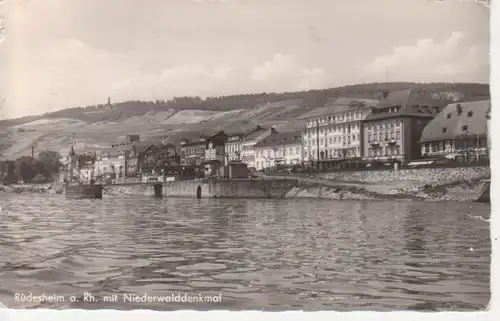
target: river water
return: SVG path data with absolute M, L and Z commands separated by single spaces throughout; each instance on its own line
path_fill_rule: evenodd
M 483 310 L 489 302 L 490 260 L 491 246 L 489 233 L 490 205 L 455 203 L 310 200 L 285 200 L 157 199 L 127 197 L 98 200 L 67 200 L 61 195 L 0 195 L 0 302 L 10 307 L 31 307 L 102 309 L 209 310 L 216 309 L 233 310 L 254 309 L 274 311 L 281 310 L 334 310 L 341 311 L 364 310 L 378 311 L 399 310 L 439 311 L 454 310 Z M 58 295 L 58 299 L 35 302 L 41 296 Z M 131 302 L 132 293 L 138 301 Z

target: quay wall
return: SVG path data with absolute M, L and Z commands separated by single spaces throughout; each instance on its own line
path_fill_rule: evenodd
M 202 198 L 297 198 L 350 199 L 376 200 L 403 199 L 441 201 L 489 201 L 489 182 L 481 180 L 490 177 L 490 170 L 486 167 L 461 167 L 463 168 L 418 169 L 351 171 L 318 174 L 317 178 L 310 176 L 296 179 L 284 178 L 263 179 L 174 181 L 163 183 L 161 190 L 163 197 L 183 197 L 196 198 L 199 186 Z M 153 184 L 131 183 L 104 185 L 103 198 L 107 198 L 121 195 L 141 197 L 152 197 L 156 195 Z M 49 184 L 0 185 L 0 193 L 42 193 L 63 194 L 63 187 L 61 183 Z
M 351 171 L 335 172 L 318 174 L 313 176 L 320 178 L 350 182 L 380 182 L 403 181 L 413 181 L 425 183 L 463 181 L 467 181 L 486 178 L 490 178 L 490 168 L 485 166 L 478 166 L 476 167 L 433 168 L 410 169 L 390 170 L 373 170 Z
M 297 180 L 285 179 L 262 180 L 258 179 L 251 180 L 249 179 L 233 180 L 200 180 L 184 181 L 164 182 L 162 185 L 162 197 L 187 197 L 196 198 L 199 191 L 201 198 L 280 198 L 284 196 L 293 188 L 297 185 Z M 142 196 L 155 196 L 154 185 L 150 184 L 139 184 L 118 184 L 105 186 L 104 194 L 113 195 L 117 195 L 121 194 L 125 195 Z

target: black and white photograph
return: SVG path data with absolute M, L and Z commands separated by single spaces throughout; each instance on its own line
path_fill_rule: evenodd
M 0 0 L 0 315 L 4 309 L 204 311 L 355 311 L 477 312 L 489 310 L 492 242 L 490 238 L 491 131 L 490 58 L 490 1 L 379 0 Z

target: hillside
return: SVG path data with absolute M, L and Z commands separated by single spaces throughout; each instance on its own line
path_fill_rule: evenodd
M 70 143 L 75 142 L 76 151 L 95 150 L 107 147 L 112 142 L 118 141 L 128 134 L 136 133 L 141 135 L 141 140 L 164 139 L 176 143 L 183 137 L 193 137 L 202 132 L 209 132 L 220 129 L 230 132 L 237 132 L 256 125 L 269 126 L 275 125 L 278 131 L 290 131 L 302 128 L 305 121 L 296 118 L 316 107 L 323 106 L 329 99 L 340 96 L 374 98 L 381 92 L 412 88 L 424 91 L 445 98 L 455 97 L 465 101 L 489 98 L 489 86 L 482 84 L 450 84 L 440 83 L 428 84 L 406 83 L 377 83 L 355 85 L 328 89 L 289 93 L 268 93 L 206 98 L 194 97 L 184 97 L 166 101 L 147 102 L 133 101 L 114 104 L 110 107 L 105 105 L 91 106 L 66 109 L 41 115 L 0 121 L 0 157 L 10 159 L 31 154 L 31 146 L 35 146 L 36 151 L 48 149 L 59 151 L 63 155 L 67 153 Z

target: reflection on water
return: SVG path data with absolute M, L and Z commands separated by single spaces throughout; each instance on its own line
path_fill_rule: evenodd
M 377 202 L 306 200 L 214 200 L 123 198 L 96 200 L 67 200 L 60 196 L 4 195 L 0 197 L 2 208 L 0 226 L 0 301 L 11 307 L 96 308 L 130 309 L 145 308 L 162 310 L 193 309 L 339 310 L 471 310 L 484 309 L 489 300 L 490 252 L 489 223 L 471 218 L 471 214 L 489 219 L 490 207 L 482 204 L 401 202 Z M 130 293 L 166 296 L 177 293 L 195 295 L 222 295 L 222 303 L 141 303 L 103 302 L 104 295 Z M 66 297 L 66 302 L 44 303 L 14 303 L 14 293 L 54 294 Z M 83 302 L 84 293 L 90 293 L 97 299 L 93 302 Z M 72 294 L 80 302 L 68 302 Z

